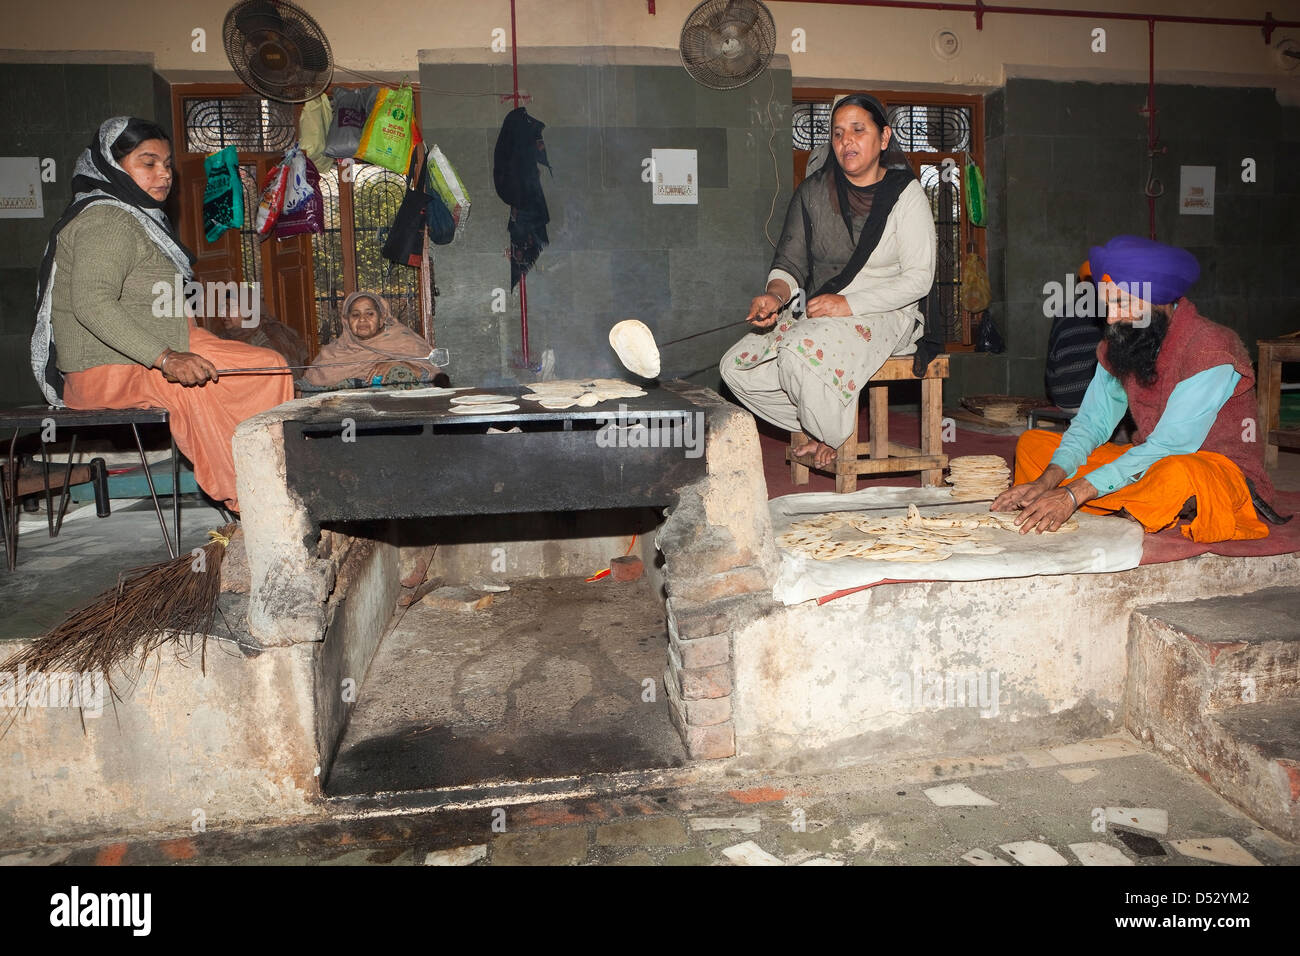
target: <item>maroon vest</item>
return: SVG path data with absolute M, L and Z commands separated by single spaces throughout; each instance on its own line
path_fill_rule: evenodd
M 1132 441 L 1138 445 L 1149 437 L 1163 413 L 1173 389 L 1180 383 L 1201 372 L 1225 364 L 1231 364 L 1241 377 L 1229 399 L 1225 402 L 1200 450 L 1219 453 L 1236 463 L 1264 498 L 1272 500 L 1275 491 L 1265 471 L 1263 458 L 1264 426 L 1257 421 L 1258 407 L 1254 385 L 1255 376 L 1247 350 L 1235 332 L 1200 315 L 1194 304 L 1184 297 L 1178 301 L 1156 363 L 1156 381 L 1149 386 L 1142 386 L 1131 373 L 1121 380 L 1137 429 Z M 1098 362 L 1110 373 L 1107 343 L 1104 339 L 1097 349 Z

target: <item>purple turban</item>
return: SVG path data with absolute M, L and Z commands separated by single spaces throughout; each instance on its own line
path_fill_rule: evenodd
M 1150 283 L 1150 303 L 1162 305 L 1177 301 L 1200 276 L 1200 268 L 1194 256 L 1188 251 L 1151 240 L 1129 235 L 1113 237 L 1106 245 L 1090 247 L 1090 261 L 1093 280 L 1100 283 L 1102 275 L 1108 275 L 1115 283 L 1124 284 L 1129 293 L 1147 299 L 1142 293 L 1141 283 Z

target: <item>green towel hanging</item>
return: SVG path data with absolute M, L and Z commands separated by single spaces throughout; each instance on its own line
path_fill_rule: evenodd
M 987 203 L 984 180 L 978 167 L 973 161 L 967 161 L 964 172 L 968 217 L 971 225 L 977 227 L 985 227 L 985 222 Z

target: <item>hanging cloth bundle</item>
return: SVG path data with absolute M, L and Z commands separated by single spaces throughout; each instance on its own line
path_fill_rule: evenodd
M 493 174 L 494 184 L 498 196 L 511 207 L 508 227 L 510 238 L 511 288 L 525 275 L 539 257 L 541 249 L 549 241 L 546 229 L 549 213 L 541 185 L 538 164 L 551 169 L 542 135 L 545 124 L 529 115 L 524 107 L 518 107 L 507 114 L 495 146 Z
M 299 143 L 306 157 L 319 169 L 326 157 L 326 142 L 332 119 L 332 111 L 330 101 L 324 93 L 304 104 L 299 120 Z
M 961 305 L 964 310 L 974 313 L 981 313 L 989 307 L 991 300 L 991 294 L 986 265 L 975 249 L 972 241 L 962 262 L 961 281 Z

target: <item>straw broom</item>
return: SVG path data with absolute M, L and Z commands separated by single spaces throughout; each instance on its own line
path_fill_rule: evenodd
M 239 526 L 233 523 L 209 534 L 212 540 L 202 548 L 162 563 L 122 571 L 115 587 L 101 593 L 20 652 L 0 664 L 0 672 L 15 673 L 20 666 L 28 673 L 71 672 L 81 674 L 101 674 L 113 700 L 123 699 L 113 684 L 114 673 L 134 687 L 151 654 L 171 645 L 181 662 L 193 652 L 195 638 L 201 638 L 201 668 L 206 674 L 206 639 L 212 626 L 221 589 L 220 567 L 229 539 Z M 16 710 L 0 727 L 0 736 L 9 729 L 20 711 Z

